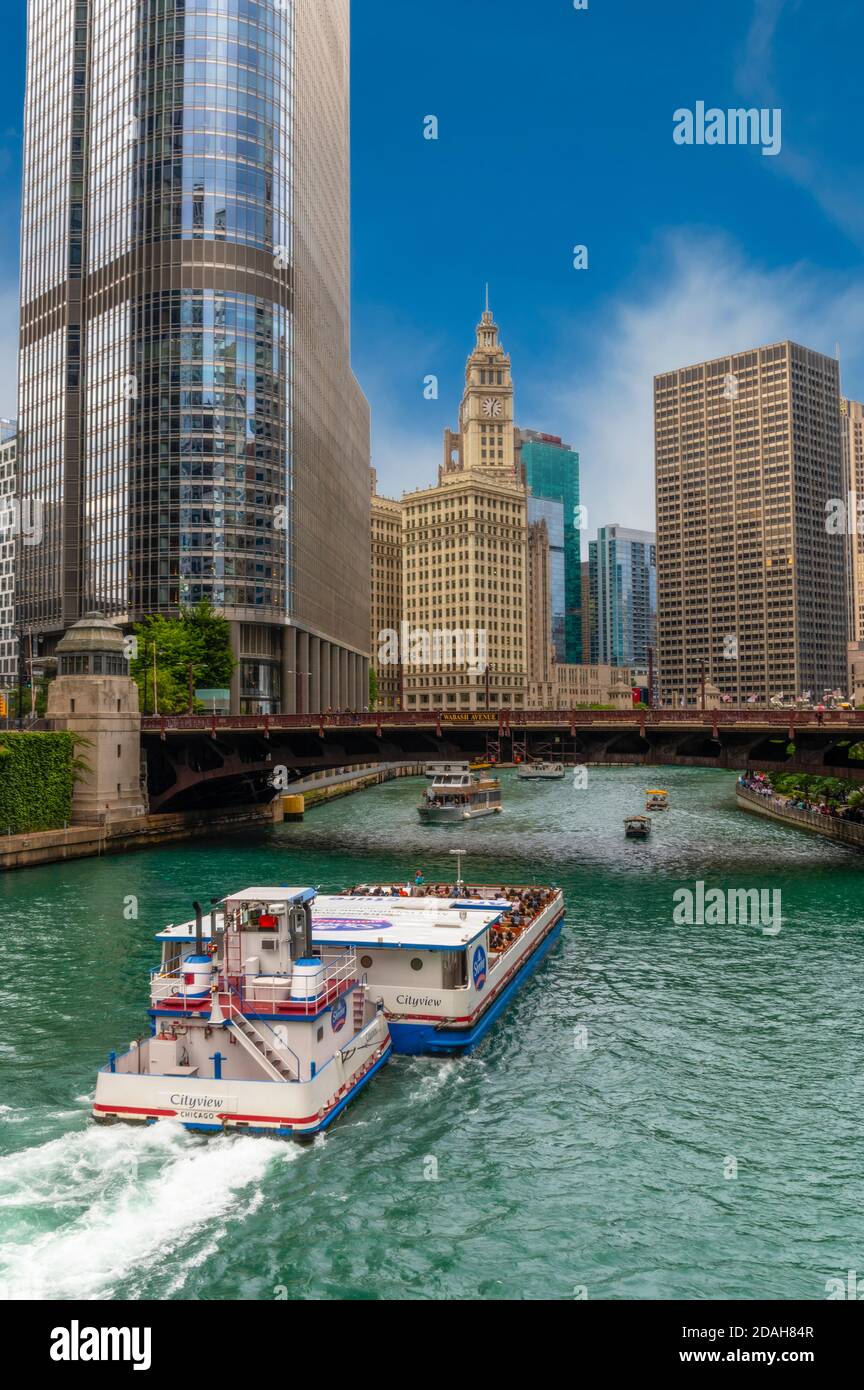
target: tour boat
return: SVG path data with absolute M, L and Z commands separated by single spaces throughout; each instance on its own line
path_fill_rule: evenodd
M 425 771 L 426 778 L 431 780 L 445 775 L 468 774 L 472 767 L 467 759 L 463 761 L 441 762 L 431 762 L 426 764 Z
M 646 811 L 664 811 L 669 809 L 669 794 L 666 790 L 660 789 L 650 789 L 646 791 Z
M 454 823 L 502 812 L 500 781 L 493 778 L 472 776 L 468 770 L 454 773 L 437 775 L 431 785 L 426 791 L 418 809 L 421 820 L 432 823 Z
M 151 1035 L 119 1056 L 114 1052 L 98 1074 L 93 1114 L 96 1121 L 178 1121 L 188 1129 L 215 1133 L 224 1130 L 260 1131 L 300 1139 L 324 1130 L 384 1064 L 393 1048 L 382 1006 L 373 1000 L 354 952 L 339 940 L 338 949 L 314 949 L 312 931 L 313 888 L 253 887 L 229 897 L 205 922 L 197 903 L 195 921 L 168 927 L 156 936 L 162 945 L 162 964 L 151 973 L 150 1002 Z
M 550 887 L 470 887 L 459 882 L 442 887 L 398 885 L 356 889 L 346 894 L 318 897 L 313 905 L 313 942 L 321 951 L 345 950 L 356 955 L 370 999 L 383 1007 L 396 1053 L 450 1054 L 472 1051 L 559 938 L 563 925 L 565 908 L 561 889 Z
M 519 780 L 532 781 L 560 780 L 565 777 L 565 768 L 562 762 L 547 762 L 538 759 L 521 764 L 518 769 L 517 776 Z
M 192 1128 L 262 1127 L 261 1114 L 281 1116 L 271 1125 L 282 1133 L 322 1129 L 392 1051 L 407 1054 L 454 1054 L 472 1052 L 545 957 L 563 930 L 565 907 L 561 890 L 553 887 L 469 886 L 460 881 L 449 885 L 364 885 L 342 894 L 317 896 L 313 890 L 263 889 L 232 897 L 201 921 L 170 927 L 160 934 L 164 963 L 154 978 L 154 1043 L 161 1033 L 177 1033 L 177 1053 L 171 1051 L 159 1077 L 146 1043 L 115 1059 L 98 1075 L 96 1118 L 180 1118 Z M 344 1092 L 336 1098 L 326 1063 L 311 1056 L 304 1085 L 316 1080 L 324 1089 L 307 1102 L 285 1109 L 291 1078 L 259 1076 L 255 1096 L 249 1100 L 223 1066 L 220 1081 L 214 1077 L 213 1052 L 230 1050 L 231 1059 L 261 1063 L 256 1039 L 248 1036 L 247 1026 L 258 1031 L 277 1060 L 283 1060 L 270 1029 L 291 1035 L 306 1022 L 328 1036 L 346 1026 L 339 997 L 322 1005 L 337 1012 L 335 1025 L 328 1025 L 320 999 L 332 991 L 319 983 L 319 998 L 292 1002 L 292 976 L 271 971 L 259 985 L 260 956 L 276 944 L 263 938 L 231 943 L 238 904 L 271 908 L 297 894 L 311 912 L 312 944 L 304 937 L 296 963 L 306 979 L 319 971 L 351 981 L 356 995 L 362 990 L 363 1021 L 358 1003 L 348 1009 L 356 1034 L 366 1017 L 365 1030 L 341 1048 Z M 237 992 L 255 1007 L 229 1019 L 232 999 Z M 215 955 L 218 990 L 199 986 Z M 231 1103 L 213 1107 L 224 1097 L 213 1088 L 229 1080 Z M 251 949 L 248 975 L 236 975 L 241 955 Z M 273 1081 L 273 1103 L 265 1103 L 261 1081 Z M 357 1075 L 348 1076 L 344 1053 L 352 1054 Z M 269 997 L 274 989 L 289 996 L 272 1006 Z M 267 994 L 268 1013 L 262 1016 L 260 994 Z M 206 1054 L 194 1032 L 206 1032 Z M 205 1071 L 190 1073 L 200 1055 Z M 239 1033 L 233 1047 L 229 1036 L 232 1025 Z M 223 1015 L 223 1023 L 210 1021 L 214 1011 Z M 301 1108 L 308 1128 L 295 1119 Z
M 639 815 L 626 818 L 624 822 L 625 826 L 625 834 L 629 838 L 646 840 L 649 836 L 652 829 L 652 823 L 650 817 Z

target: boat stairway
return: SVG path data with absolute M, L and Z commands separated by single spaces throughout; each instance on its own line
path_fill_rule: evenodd
M 258 1061 L 263 1063 L 267 1071 L 275 1081 L 292 1081 L 296 1079 L 296 1074 L 285 1055 L 275 1046 L 268 1042 L 264 1035 L 243 1015 L 235 1010 L 232 1013 L 232 1022 L 239 1041 Z
M 367 986 L 364 984 L 357 987 L 354 992 L 353 1015 L 353 1021 L 355 1034 L 363 1029 L 365 1022 L 366 998 Z

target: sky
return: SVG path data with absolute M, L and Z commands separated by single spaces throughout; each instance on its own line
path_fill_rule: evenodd
M 864 146 L 860 98 L 864 8 L 859 0 L 589 0 L 581 10 L 570 0 L 411 0 L 354 0 L 352 30 L 353 355 L 355 371 L 372 407 L 373 457 L 382 490 L 392 495 L 434 481 L 443 453 L 443 429 L 454 425 L 487 280 L 504 347 L 512 356 L 518 424 L 564 437 L 579 452 L 590 533 L 609 522 L 653 529 L 653 374 L 786 337 L 828 353 L 840 350 L 844 392 L 864 397 Z M 0 52 L 0 414 L 14 415 L 19 183 L 24 64 L 24 0 L 3 0 L 5 41 Z M 755 107 L 781 110 L 782 146 L 774 157 L 757 146 L 676 144 L 674 113 L 702 101 L 710 108 Z M 574 270 L 573 247 L 588 247 L 588 269 Z M 424 381 L 438 377 L 438 400 L 424 399 Z M 438 140 L 423 139 L 428 116 L 438 120 Z

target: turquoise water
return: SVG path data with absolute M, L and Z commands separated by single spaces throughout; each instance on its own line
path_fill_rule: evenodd
M 400 781 L 321 807 L 299 826 L 2 876 L 3 1037 L 0 1043 L 0 1279 L 12 1296 L 88 1298 L 570 1298 L 583 1287 L 589 1298 L 825 1298 L 825 1280 L 864 1269 L 864 1183 L 862 1179 L 862 859 L 854 852 L 736 811 L 733 776 L 715 771 L 667 770 L 672 807 L 646 844 L 624 841 L 622 817 L 642 809 L 646 772 L 635 769 L 592 770 L 587 791 L 565 783 L 520 786 L 505 773 L 506 814 L 457 829 L 421 826 L 413 809 L 423 783 Z M 166 1126 L 98 1128 L 87 1120 L 96 1067 L 146 1028 L 147 969 L 157 959 L 153 933 L 201 900 L 254 882 L 315 883 L 333 889 L 358 880 L 414 876 L 452 877 L 454 844 L 469 849 L 466 878 L 561 882 L 569 918 L 560 944 L 476 1054 L 457 1060 L 396 1058 L 326 1135 L 307 1148 L 246 1136 L 203 1139 Z M 773 937 L 752 926 L 674 926 L 672 893 L 700 879 L 712 886 L 782 890 L 783 929 Z

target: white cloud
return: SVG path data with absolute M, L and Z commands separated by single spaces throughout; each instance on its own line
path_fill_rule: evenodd
M 579 365 L 569 380 L 560 374 L 546 393 L 539 384 L 524 391 L 540 420 L 553 422 L 581 454 L 583 500 L 589 507 L 590 533 L 610 522 L 654 530 L 653 376 L 658 373 L 788 338 L 831 355 L 840 342 L 844 391 L 856 397 L 864 385 L 864 280 L 828 276 L 803 264 L 770 271 L 753 266 L 725 237 L 677 233 L 656 249 L 654 277 L 600 307 L 594 319 L 579 330 L 575 353 L 571 339 L 569 358 Z
M 788 0 L 755 0 L 753 15 L 736 75 L 737 86 L 743 91 L 758 90 L 768 98 L 773 92 L 771 75 L 774 53 L 774 41 L 783 11 L 787 9 Z
M 424 486 L 431 486 L 437 482 L 439 464 L 443 463 L 443 437 L 434 424 L 424 431 L 414 430 L 400 426 L 385 406 L 373 408 L 372 433 L 373 442 L 372 462 L 378 473 L 378 489 L 381 494 L 398 498 L 405 491 Z
M 809 194 L 832 223 L 857 246 L 864 247 L 864 206 L 860 194 L 862 171 L 860 163 L 843 162 L 835 149 L 816 148 L 805 144 L 807 128 L 800 89 L 792 87 L 789 93 L 798 118 L 793 128 L 787 119 L 782 156 L 770 161 L 772 174 L 789 179 Z M 786 117 L 788 109 L 774 76 L 775 42 L 782 19 L 797 8 L 796 0 L 755 0 L 753 14 L 735 75 L 736 88 L 749 106 L 759 102 L 779 106 Z M 842 23 L 837 32 L 843 33 Z

